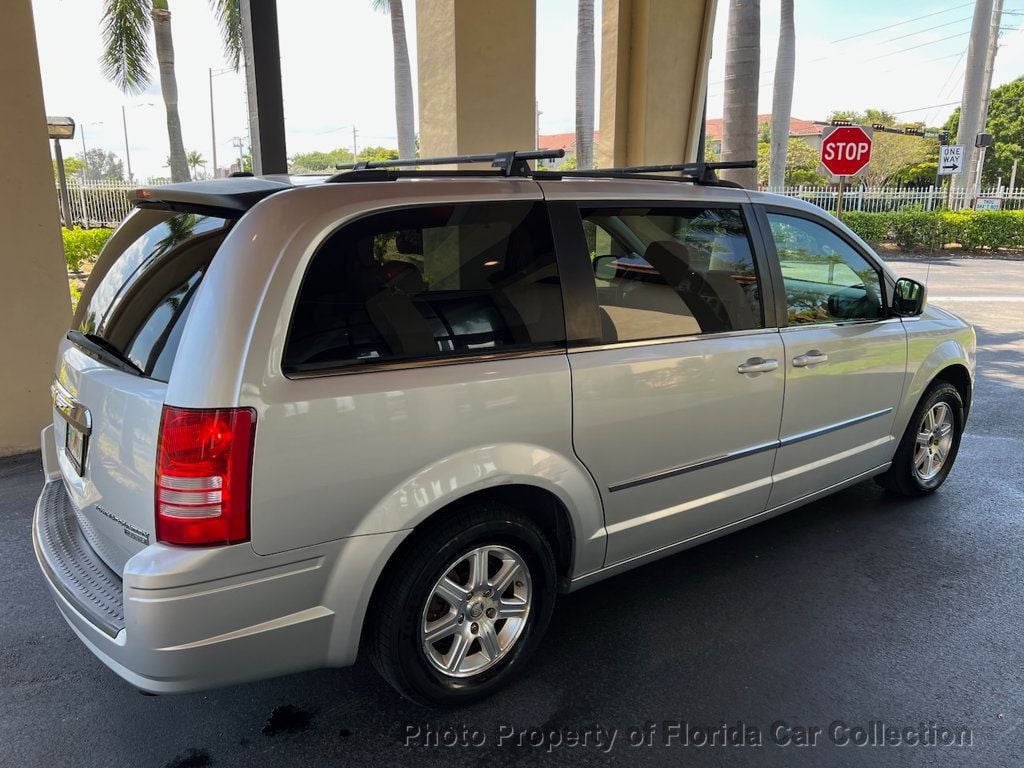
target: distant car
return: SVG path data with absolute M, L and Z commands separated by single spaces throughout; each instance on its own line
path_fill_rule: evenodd
M 414 700 L 449 704 L 475 700 L 507 682 L 540 644 L 558 592 L 570 591 L 807 503 L 869 477 L 909 497 L 933 492 L 953 466 L 971 402 L 976 337 L 968 323 L 926 303 L 923 285 L 891 274 L 870 248 L 836 220 L 805 202 L 716 184 L 706 168 L 688 181 L 532 173 L 518 162 L 507 172 L 357 170 L 328 179 L 240 178 L 145 188 L 96 263 L 55 366 L 53 423 L 41 435 L 46 479 L 33 519 L 35 552 L 60 611 L 83 642 L 118 675 L 145 692 L 184 692 L 354 661 L 362 648 L 390 684 Z

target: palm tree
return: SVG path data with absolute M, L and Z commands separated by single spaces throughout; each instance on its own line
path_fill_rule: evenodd
M 723 119 L 724 125 L 721 153 L 721 161 L 738 161 L 755 159 L 758 131 L 757 118 L 760 51 L 760 0 L 730 0 L 726 50 L 726 63 Z M 757 178 L 756 169 L 743 169 L 722 172 L 723 177 L 749 188 L 756 187 Z
M 373 0 L 373 9 L 390 15 L 392 36 L 394 68 L 395 102 L 399 156 L 404 159 L 416 157 L 415 127 L 411 71 L 404 21 L 404 13 L 402 0 Z
M 773 97 L 771 135 L 771 148 L 768 187 L 772 189 L 779 189 L 785 185 L 785 179 L 795 71 L 795 45 L 794 0 L 781 0 L 780 15 L 780 30 L 773 87 Z
M 578 0 L 578 14 L 576 60 L 576 167 L 580 169 L 588 169 L 593 167 L 593 144 L 595 101 L 594 84 L 595 69 L 594 12 L 594 0 Z
M 198 150 L 193 150 L 188 152 L 186 158 L 188 166 L 192 169 L 192 178 L 197 178 L 197 167 L 202 166 L 205 168 L 207 162 Z
M 237 72 L 243 60 L 243 41 L 240 0 L 210 0 L 211 7 L 216 17 L 221 34 L 224 57 L 230 67 Z
M 181 131 L 174 64 L 174 54 L 171 30 L 171 16 L 167 0 L 105 0 L 102 19 L 104 50 L 100 60 L 103 74 L 126 94 L 138 94 L 150 84 L 152 60 L 148 38 L 151 27 L 153 31 L 161 89 L 165 106 L 172 181 L 187 181 L 189 177 Z

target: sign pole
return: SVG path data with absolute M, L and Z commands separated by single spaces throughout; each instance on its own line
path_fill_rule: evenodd
M 836 218 L 841 218 L 843 209 L 843 195 L 847 176 L 841 175 L 839 178 L 839 184 L 836 202 Z

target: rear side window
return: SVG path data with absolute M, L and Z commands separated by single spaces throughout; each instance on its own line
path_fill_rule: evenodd
M 226 235 L 230 222 L 226 219 L 195 214 L 145 211 L 130 219 L 124 226 L 138 228 L 138 232 L 119 253 L 104 253 L 105 269 L 83 308 L 78 313 L 75 328 L 88 336 L 97 337 L 117 350 L 151 378 L 167 381 L 193 296 L 213 256 Z
M 560 288 L 549 224 L 543 205 L 526 202 L 507 202 L 419 207 L 372 215 L 346 226 L 327 239 L 314 256 L 300 289 L 287 340 L 283 366 L 286 372 L 299 372 L 377 362 L 422 359 L 543 347 L 564 344 L 565 334 Z

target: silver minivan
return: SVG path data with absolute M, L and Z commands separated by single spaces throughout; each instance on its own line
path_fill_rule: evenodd
M 104 247 L 57 355 L 53 384 L 53 422 L 41 434 L 46 482 L 35 510 L 33 537 L 37 558 L 61 613 L 81 640 L 118 675 L 145 692 L 184 692 L 354 661 L 362 652 L 401 693 L 418 701 L 450 704 L 475 700 L 509 681 L 542 639 L 556 596 L 746 526 L 874 476 L 886 489 L 914 497 L 936 490 L 951 470 L 970 406 L 975 359 L 975 332 L 958 317 L 925 303 L 925 286 L 893 275 L 866 244 L 824 211 L 798 200 L 743 190 L 716 180 L 711 166 L 683 167 L 681 177 L 651 178 L 627 169 L 584 173 L 532 172 L 518 155 L 501 155 L 496 170 L 431 171 L 364 167 L 328 178 L 244 177 L 140 189 L 134 210 Z

